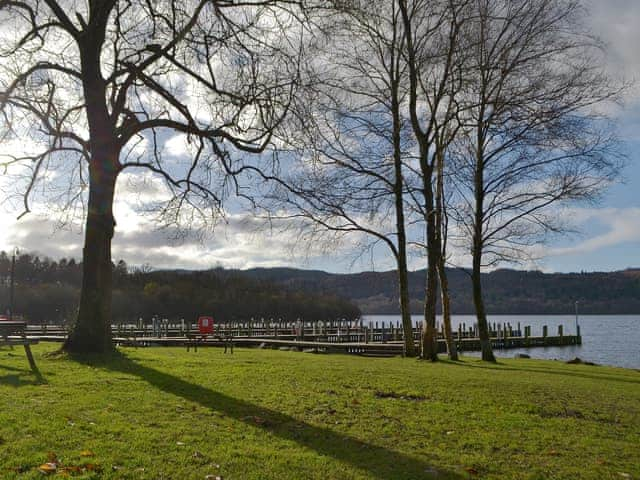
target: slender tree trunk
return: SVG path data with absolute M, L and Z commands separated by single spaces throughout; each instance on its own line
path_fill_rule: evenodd
M 90 167 L 90 189 L 83 255 L 83 274 L 80 304 L 77 319 L 73 329 L 62 349 L 76 353 L 92 352 L 96 353 L 113 350 L 111 328 L 112 279 L 111 243 L 115 224 L 112 212 L 116 175 L 112 168 L 105 168 L 105 163 L 93 163 Z
M 438 245 L 436 231 L 436 217 L 434 209 L 434 200 L 430 182 L 431 176 L 429 176 L 428 188 L 425 188 L 425 209 L 427 213 L 426 223 L 427 235 L 427 255 L 428 263 L 425 293 L 424 314 L 425 323 L 422 335 L 422 358 L 426 360 L 437 361 L 438 359 L 437 355 L 438 351 L 436 323 L 436 309 L 438 288 L 437 267 L 440 255 L 440 246 Z
M 406 240 L 406 228 L 405 224 L 403 191 L 404 187 L 401 136 L 401 129 L 400 110 L 398 100 L 398 87 L 397 80 L 392 81 L 392 105 L 393 127 L 394 165 L 394 192 L 397 238 L 397 259 L 399 287 L 399 298 L 404 340 L 404 355 L 411 358 L 416 356 L 410 308 Z
M 458 361 L 459 359 L 456 344 L 453 338 L 451 322 L 451 315 L 449 291 L 448 280 L 446 273 L 444 261 L 444 257 L 441 256 L 438 266 L 438 274 L 440 282 L 442 306 L 443 321 L 448 354 L 449 358 L 454 361 Z
M 473 297 L 476 311 L 482 356 L 482 360 L 492 362 L 496 361 L 491 345 L 488 325 L 482 292 L 481 277 L 481 257 L 474 253 L 472 274 L 473 292 Z
M 492 350 L 488 325 L 482 292 L 481 277 L 481 271 L 484 240 L 484 199 L 485 195 L 484 184 L 484 167 L 485 129 L 482 123 L 485 113 L 485 104 L 482 102 L 478 117 L 476 155 L 474 178 L 474 213 L 472 259 L 472 273 L 473 295 L 477 318 L 482 360 L 491 362 L 495 362 L 495 357 Z M 483 86 L 482 98 L 486 97 Z
M 444 185 L 444 153 L 441 145 L 437 145 L 439 150 L 437 156 L 436 173 L 437 177 L 436 186 L 436 203 L 437 213 L 436 217 L 437 239 L 439 246 L 438 275 L 441 292 L 442 309 L 445 338 L 449 358 L 454 361 L 458 360 L 457 346 L 453 339 L 451 323 L 451 313 L 448 280 L 445 265 L 447 242 L 447 230 L 448 226 L 446 212 Z
M 408 357 L 415 357 L 416 355 L 413 334 L 413 328 L 410 309 L 410 302 L 408 282 L 408 273 L 406 257 L 406 247 L 399 250 L 398 266 L 399 286 L 400 293 L 399 297 L 402 321 L 404 340 L 404 355 Z
M 479 136 L 474 182 L 475 198 L 474 227 L 472 257 L 473 264 L 472 269 L 473 298 L 476 312 L 482 357 L 483 361 L 495 362 L 495 357 L 492 350 L 484 302 L 482 293 L 481 274 L 483 243 L 483 230 L 484 188 L 483 171 L 484 173 L 483 152 L 483 141 Z

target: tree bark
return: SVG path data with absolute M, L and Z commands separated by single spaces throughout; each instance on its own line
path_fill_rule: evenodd
M 411 358 L 416 356 L 410 308 L 410 299 L 409 294 L 405 220 L 404 211 L 404 201 L 403 194 L 404 186 L 401 135 L 401 125 L 398 88 L 398 83 L 395 78 L 392 84 L 392 95 L 391 102 L 393 122 L 394 172 L 394 195 L 396 219 L 397 241 L 397 260 L 399 283 L 399 298 L 402 321 L 404 344 L 404 355 Z
M 83 89 L 86 105 L 86 112 L 90 134 L 89 195 L 83 254 L 83 274 L 80 304 L 75 324 L 63 347 L 67 351 L 75 353 L 101 353 L 113 350 L 111 327 L 112 282 L 111 242 L 113 237 L 115 223 L 112 210 L 116 180 L 120 169 L 119 158 L 120 149 L 113 122 L 107 107 L 105 82 L 101 72 L 101 55 L 108 16 L 104 13 L 112 8 L 113 2 L 93 2 L 91 16 L 97 18 L 86 27 L 79 41 Z
M 111 243 L 115 225 L 112 209 L 117 173 L 97 162 L 90 165 L 90 188 L 83 254 L 83 274 L 80 304 L 76 322 L 63 347 L 64 350 L 75 353 L 101 353 L 113 350 L 111 326 L 112 280 Z
M 400 293 L 399 297 L 402 321 L 404 341 L 404 355 L 407 357 L 415 357 L 416 355 L 413 333 L 413 328 L 410 309 L 410 302 L 408 282 L 408 273 L 406 257 L 406 247 L 399 251 L 398 265 L 399 287 Z
M 449 359 L 455 361 L 459 360 L 457 349 L 457 346 L 453 338 L 451 323 L 451 315 L 449 291 L 448 280 L 446 273 L 444 262 L 444 258 L 441 256 L 438 266 L 438 273 L 441 291 L 442 309 L 445 337 Z
M 451 323 L 451 313 L 448 280 L 445 265 L 447 241 L 447 230 L 448 226 L 447 222 L 444 185 L 444 154 L 441 143 L 438 146 L 439 151 L 437 155 L 436 172 L 437 177 L 436 186 L 436 206 L 437 210 L 436 221 L 437 234 L 436 236 L 439 247 L 438 271 L 438 275 L 441 292 L 442 309 L 445 338 L 449 359 L 456 361 L 458 360 L 457 346 L 453 339 Z
M 492 350 L 486 313 L 482 294 L 481 277 L 481 267 L 480 256 L 474 253 L 472 274 L 473 292 L 473 297 L 476 311 L 482 356 L 482 360 L 490 362 L 495 362 L 496 360 Z
M 422 334 L 422 359 L 433 361 L 437 361 L 438 346 L 437 341 L 436 318 L 437 290 L 438 290 L 437 267 L 440 255 L 440 246 L 438 245 L 436 231 L 436 217 L 434 209 L 434 200 L 429 175 L 428 188 L 425 188 L 425 209 L 427 213 L 426 225 L 427 235 L 427 256 L 428 262 L 425 292 L 424 314 L 425 322 L 424 328 Z
M 482 291 L 481 278 L 481 271 L 484 240 L 484 202 L 485 194 L 484 175 L 485 129 L 482 123 L 485 113 L 485 104 L 482 102 L 478 117 L 476 155 L 474 178 L 474 196 L 475 204 L 473 232 L 472 263 L 472 273 L 473 295 L 477 318 L 482 360 L 490 362 L 496 361 L 492 350 Z M 485 98 L 484 85 L 481 98 Z

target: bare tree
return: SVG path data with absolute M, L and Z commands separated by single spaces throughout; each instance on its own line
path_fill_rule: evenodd
M 0 48 L 0 87 L 1 141 L 18 139 L 28 145 L 28 153 L 4 155 L 3 167 L 29 174 L 23 190 L 25 214 L 29 209 L 37 187 L 57 186 L 66 179 L 69 205 L 87 201 L 82 288 L 78 318 L 64 348 L 69 351 L 106 351 L 112 348 L 110 325 L 112 278 L 111 245 L 115 224 L 112 209 L 116 181 L 123 170 L 150 172 L 163 178 L 173 196 L 161 212 L 169 222 L 182 222 L 185 207 L 207 219 L 219 210 L 225 189 L 237 186 L 224 175 L 239 172 L 242 158 L 235 152 L 262 153 L 287 110 L 297 74 L 290 46 L 296 45 L 299 35 L 293 1 L 281 0 L 249 1 L 237 2 L 201 0 L 147 2 L 143 1 L 93 0 L 86 2 L 55 0 L 0 1 L 2 44 Z M 163 156 L 162 140 L 177 133 L 185 135 L 193 146 L 189 161 L 177 161 Z
M 410 157 L 414 143 L 401 109 L 406 97 L 406 75 L 403 57 L 404 36 L 396 2 L 374 2 L 366 4 L 336 2 L 331 12 L 321 11 L 323 36 L 315 51 L 309 55 L 305 93 L 296 109 L 298 120 L 289 135 L 288 143 L 293 149 L 293 154 L 306 159 L 283 177 L 273 197 L 283 206 L 288 216 L 308 220 L 301 223 L 306 235 L 313 234 L 314 240 L 320 235 L 362 237 L 370 249 L 381 243 L 392 253 L 398 270 L 399 299 L 404 336 L 405 356 L 415 356 L 415 350 L 409 300 L 405 206 L 404 164 Z
M 444 161 L 444 150 L 449 141 L 443 142 L 451 123 L 455 121 L 457 111 L 456 88 L 459 83 L 456 79 L 458 56 L 461 48 L 459 42 L 462 26 L 466 18 L 464 12 L 470 0 L 444 0 L 438 1 L 416 0 L 399 0 L 405 38 L 405 54 L 409 80 L 408 103 L 408 115 L 418 148 L 418 164 L 415 169 L 419 182 L 416 205 L 424 221 L 426 231 L 427 269 L 424 309 L 425 320 L 422 341 L 422 358 L 436 362 L 438 352 L 436 322 L 436 308 L 438 289 L 438 269 L 442 259 L 442 247 L 438 224 L 438 208 L 436 199 L 438 158 Z M 446 275 L 445 269 L 441 269 L 442 277 Z
M 597 111 L 597 107 L 615 98 L 618 92 L 610 78 L 605 75 L 598 56 L 600 45 L 588 33 L 581 20 L 585 13 L 579 1 L 570 0 L 476 0 L 464 30 L 465 50 L 469 51 L 465 88 L 459 98 L 465 106 L 461 115 L 462 126 L 450 155 L 458 204 L 454 211 L 459 231 L 459 240 L 471 251 L 473 292 L 479 329 L 483 360 L 495 361 L 490 342 L 481 284 L 481 268 L 499 263 L 518 261 L 526 255 L 529 247 L 542 241 L 548 233 L 562 231 L 563 226 L 551 208 L 559 203 L 594 199 L 617 173 L 618 159 L 615 140 L 610 134 L 606 117 Z

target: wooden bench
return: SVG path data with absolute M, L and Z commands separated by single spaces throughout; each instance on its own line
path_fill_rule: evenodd
M 27 324 L 23 321 L 0 321 L 0 346 L 23 346 L 30 366 L 33 371 L 37 371 L 37 369 L 30 346 L 39 342 L 37 340 L 27 338 L 26 333 Z

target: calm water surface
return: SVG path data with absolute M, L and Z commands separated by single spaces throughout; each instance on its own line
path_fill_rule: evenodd
M 640 315 L 582 315 L 578 319 L 582 336 L 582 346 L 575 346 L 501 350 L 494 351 L 497 356 L 512 357 L 519 353 L 526 353 L 533 358 L 567 360 L 577 357 L 600 364 L 629 368 L 640 369 Z M 557 335 L 557 325 L 563 325 L 565 334 L 575 334 L 575 317 L 570 315 L 488 315 L 489 322 L 501 323 L 510 322 L 515 329 L 519 321 L 522 328 L 527 325 L 532 327 L 532 336 L 542 335 L 542 325 L 548 325 L 550 335 Z M 365 322 L 400 321 L 400 315 L 368 315 L 364 317 Z M 456 330 L 459 324 L 464 323 L 468 326 L 475 324 L 475 317 L 471 315 L 453 315 L 452 320 L 453 326 Z M 422 320 L 421 315 L 413 315 L 414 323 Z M 465 352 L 465 355 L 479 355 L 474 352 Z

